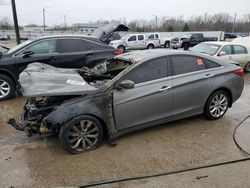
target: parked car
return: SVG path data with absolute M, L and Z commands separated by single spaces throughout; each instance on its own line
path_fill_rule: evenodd
M 0 54 L 0 100 L 3 100 L 11 98 L 15 96 L 15 89 L 18 84 L 18 77 L 21 72 L 27 67 L 27 65 L 33 62 L 40 62 L 52 65 L 57 67 L 70 68 L 80 68 L 84 66 L 89 67 L 93 67 L 98 63 L 121 53 L 121 52 L 109 46 L 105 43 L 108 38 L 108 36 L 112 36 L 112 32 L 117 31 L 117 27 L 112 27 L 113 30 L 110 30 L 104 34 L 101 31 L 99 38 L 95 37 L 78 35 L 71 35 L 51 36 L 43 37 L 33 40 L 29 40 L 22 43 L 11 49 L 5 54 Z
M 187 38 L 187 36 L 185 35 L 180 37 L 176 37 L 172 39 L 171 38 L 170 46 L 171 48 L 176 49 L 183 47 L 182 46 L 183 40 Z
M 0 40 L 11 40 L 11 39 L 10 35 L 0 35 Z
M 215 120 L 221 118 L 232 105 L 241 95 L 244 83 L 242 68 L 206 55 L 191 52 L 163 50 L 156 50 L 136 51 L 117 56 L 99 65 L 95 70 L 100 70 L 99 74 L 92 70 L 76 70 L 55 68 L 51 66 L 42 64 L 31 64 L 20 76 L 20 82 L 25 95 L 28 99 L 24 109 L 21 122 L 16 122 L 14 118 L 9 120 L 9 124 L 18 130 L 25 131 L 30 136 L 34 134 L 59 134 L 60 141 L 64 149 L 71 153 L 80 153 L 95 149 L 102 143 L 104 136 L 110 141 L 124 134 L 137 130 L 180 119 L 200 114 L 204 114 L 208 119 Z
M 149 41 L 153 40 L 155 45 L 154 44 L 155 49 L 157 47 L 161 47 L 160 34 L 158 33 L 150 33 L 146 34 L 146 39 Z
M 198 52 L 208 54 L 225 60 L 237 62 L 243 68 L 245 72 L 250 72 L 250 47 L 249 47 L 242 45 L 237 44 L 230 42 L 205 42 L 197 45 L 190 49 L 190 50 L 194 52 Z
M 159 33 L 148 33 L 147 35 L 146 33 L 147 39 L 151 40 L 155 40 L 157 45 L 159 41 L 159 45 L 155 46 L 158 47 L 162 47 L 169 48 L 170 46 L 170 42 L 171 38 L 162 38 Z
M 202 42 L 209 41 L 216 41 L 219 39 L 216 37 L 204 37 L 203 33 L 192 33 L 194 34 L 190 34 L 186 36 L 186 39 L 183 39 L 182 42 L 181 48 L 184 48 L 184 50 L 188 50 L 189 48 L 194 46 Z
M 111 41 L 109 45 L 123 52 L 124 52 L 128 50 L 147 49 L 152 49 L 156 47 L 159 47 L 159 40 L 151 39 L 150 38 L 148 39 L 146 35 L 142 34 L 127 34 L 129 35 L 125 35 L 119 40 L 117 40 Z

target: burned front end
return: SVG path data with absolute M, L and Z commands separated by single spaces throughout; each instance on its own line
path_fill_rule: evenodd
M 23 110 L 20 121 L 16 121 L 15 119 L 9 119 L 8 123 L 12 125 L 15 129 L 26 132 L 27 136 L 31 136 L 34 134 L 54 134 L 58 132 L 58 127 L 54 126 L 53 126 L 47 122 L 46 117 L 58 106 L 62 103 L 65 99 L 61 97 L 43 97 L 41 98 L 31 97 L 29 98 L 28 98 Z
M 24 107 L 23 112 L 21 116 L 21 121 L 16 121 L 15 119 L 11 119 L 7 122 L 12 125 L 15 129 L 26 132 L 29 137 L 33 134 L 49 134 L 58 133 L 59 127 L 55 125 L 50 124 L 46 119 L 46 117 L 65 101 L 69 101 L 74 98 L 81 96 L 89 95 L 96 92 L 97 88 L 91 85 L 82 78 L 87 75 L 90 77 L 88 70 L 83 70 L 79 71 L 72 69 L 56 68 L 52 66 L 40 63 L 33 63 L 28 66 L 19 76 L 19 82 L 21 86 L 23 95 L 27 97 L 27 101 Z M 91 74 L 91 79 L 93 76 Z

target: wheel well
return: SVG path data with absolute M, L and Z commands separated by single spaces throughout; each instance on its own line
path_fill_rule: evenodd
M 67 123 L 71 121 L 73 119 L 79 116 L 84 115 L 91 116 L 95 118 L 100 121 L 100 122 L 103 126 L 103 134 L 105 135 L 103 135 L 105 139 L 109 137 L 107 124 L 106 124 L 104 120 L 98 116 L 91 114 L 80 114 L 82 115 L 78 115 L 73 117 L 66 121 L 61 124 L 59 124 L 59 128 L 60 126 L 59 130 L 60 130 L 62 126 L 63 126 Z
M 8 76 L 13 80 L 16 85 L 17 83 L 17 82 L 15 78 L 13 77 L 14 76 L 9 73 L 9 72 L 1 70 L 0 69 L 0 74 Z
M 219 88 L 212 92 L 209 96 L 206 102 L 206 104 L 208 100 L 211 95 L 218 91 L 222 91 L 226 92 L 229 98 L 229 107 L 232 107 L 232 95 L 231 91 L 227 88 L 221 87 L 223 88 Z
M 152 43 L 150 43 L 146 46 L 149 47 L 150 45 L 154 47 L 154 44 Z

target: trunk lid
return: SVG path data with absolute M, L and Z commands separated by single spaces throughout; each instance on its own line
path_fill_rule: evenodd
M 109 41 L 108 39 L 111 37 L 114 32 L 119 31 L 127 31 L 131 28 L 130 27 L 124 24 L 117 21 L 111 21 L 109 24 L 103 27 L 101 27 L 96 30 L 95 29 L 94 36 L 95 36 L 105 43 Z

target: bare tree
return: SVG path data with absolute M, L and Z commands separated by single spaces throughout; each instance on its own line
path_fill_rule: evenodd
M 0 29 L 4 30 L 8 30 L 13 28 L 13 26 L 9 18 L 7 17 L 3 17 L 1 18 L 0 19 Z

